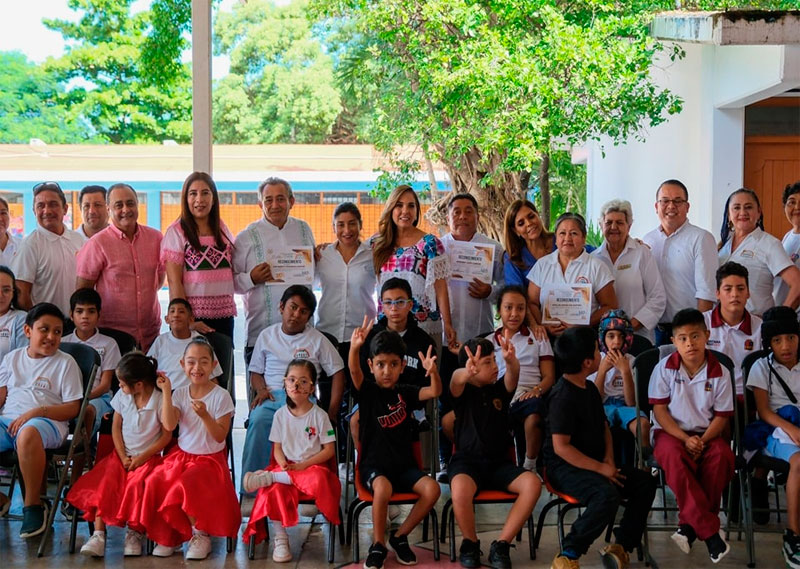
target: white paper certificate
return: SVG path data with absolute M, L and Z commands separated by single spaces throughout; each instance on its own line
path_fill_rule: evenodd
M 492 283 L 495 248 L 492 244 L 477 244 L 454 241 L 449 247 L 451 271 L 451 278 L 455 280 L 471 282 L 476 278 L 483 282 L 488 284 Z
M 274 280 L 266 284 L 272 284 L 291 285 L 296 284 L 312 286 L 314 274 L 313 259 L 313 248 L 309 246 L 295 246 L 297 247 L 267 248 L 266 253 L 266 258 L 270 266 L 272 274 Z
M 542 319 L 542 324 L 557 324 L 561 321 L 574 325 L 588 325 L 590 321 L 592 302 L 592 284 L 560 284 L 544 285 L 547 292 Z

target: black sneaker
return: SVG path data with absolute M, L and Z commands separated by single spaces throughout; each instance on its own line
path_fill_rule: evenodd
M 29 506 L 23 506 L 23 522 L 20 531 L 20 538 L 26 538 L 33 537 L 44 532 L 46 525 L 49 511 L 46 504 L 41 505 Z
M 417 558 L 409 545 L 407 535 L 399 536 L 395 535 L 397 530 L 392 530 L 389 539 L 389 544 L 394 551 L 398 562 L 403 565 L 415 565 L 417 562 Z
M 372 544 L 369 550 L 368 555 L 363 566 L 364 569 L 382 569 L 388 552 L 387 548 L 382 544 L 376 542 Z
M 687 524 L 681 524 L 678 528 L 671 536 L 671 538 L 685 554 L 689 554 L 691 550 L 692 545 L 696 539 L 696 534 L 693 528 Z
M 489 565 L 495 569 L 511 569 L 512 566 L 510 558 L 510 547 L 514 547 L 514 546 L 505 541 L 494 541 L 491 543 L 488 561 Z
M 719 533 L 713 535 L 705 541 L 709 554 L 709 556 L 713 563 L 718 563 L 727 555 L 730 550 L 730 546 L 722 537 Z
M 787 529 L 783 536 L 783 547 L 782 549 L 784 558 L 788 567 L 796 569 L 800 569 L 800 536 Z
M 462 566 L 468 569 L 474 569 L 481 566 L 480 558 L 482 554 L 480 547 L 480 540 L 474 541 L 464 538 L 462 541 L 459 552 L 459 561 Z

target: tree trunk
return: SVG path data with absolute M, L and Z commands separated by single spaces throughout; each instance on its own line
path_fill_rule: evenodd
M 550 160 L 549 155 L 546 153 L 541 155 L 541 161 L 539 169 L 539 185 L 541 197 L 541 208 L 540 215 L 545 228 L 550 228 L 551 198 L 550 188 L 549 167 Z

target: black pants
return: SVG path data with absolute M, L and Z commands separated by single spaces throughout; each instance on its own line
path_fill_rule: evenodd
M 579 555 L 585 554 L 596 538 L 603 534 L 609 523 L 613 523 L 618 506 L 623 498 L 627 500 L 622 518 L 619 526 L 614 532 L 617 542 L 630 552 L 640 543 L 647 519 L 656 491 L 656 480 L 647 472 L 628 466 L 622 467 L 621 471 L 625 478 L 623 487 L 616 486 L 600 474 L 564 463 L 547 466 L 547 478 L 554 489 L 577 498 L 585 507 L 584 511 L 573 524 L 563 543 L 563 549 L 571 549 Z
M 234 317 L 219 318 L 198 318 L 197 320 L 204 323 L 215 331 L 230 337 L 233 342 L 234 330 Z

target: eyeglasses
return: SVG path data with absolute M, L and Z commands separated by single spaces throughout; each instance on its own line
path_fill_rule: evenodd
M 686 200 L 681 198 L 671 199 L 665 198 L 661 198 L 657 201 L 662 207 L 666 207 L 671 204 L 675 206 L 675 207 L 679 207 L 689 202 Z
M 409 299 L 398 299 L 396 300 L 382 300 L 381 304 L 385 310 L 395 307 L 402 308 L 413 301 Z
M 32 191 L 35 192 L 39 190 L 43 190 L 50 189 L 60 192 L 62 191 L 61 187 L 57 182 L 51 181 L 43 182 L 37 184 L 33 186 Z
M 307 388 L 313 385 L 313 383 L 307 379 L 301 378 L 297 379 L 292 377 L 286 377 L 284 381 L 289 385 L 293 385 L 297 386 L 301 388 Z

